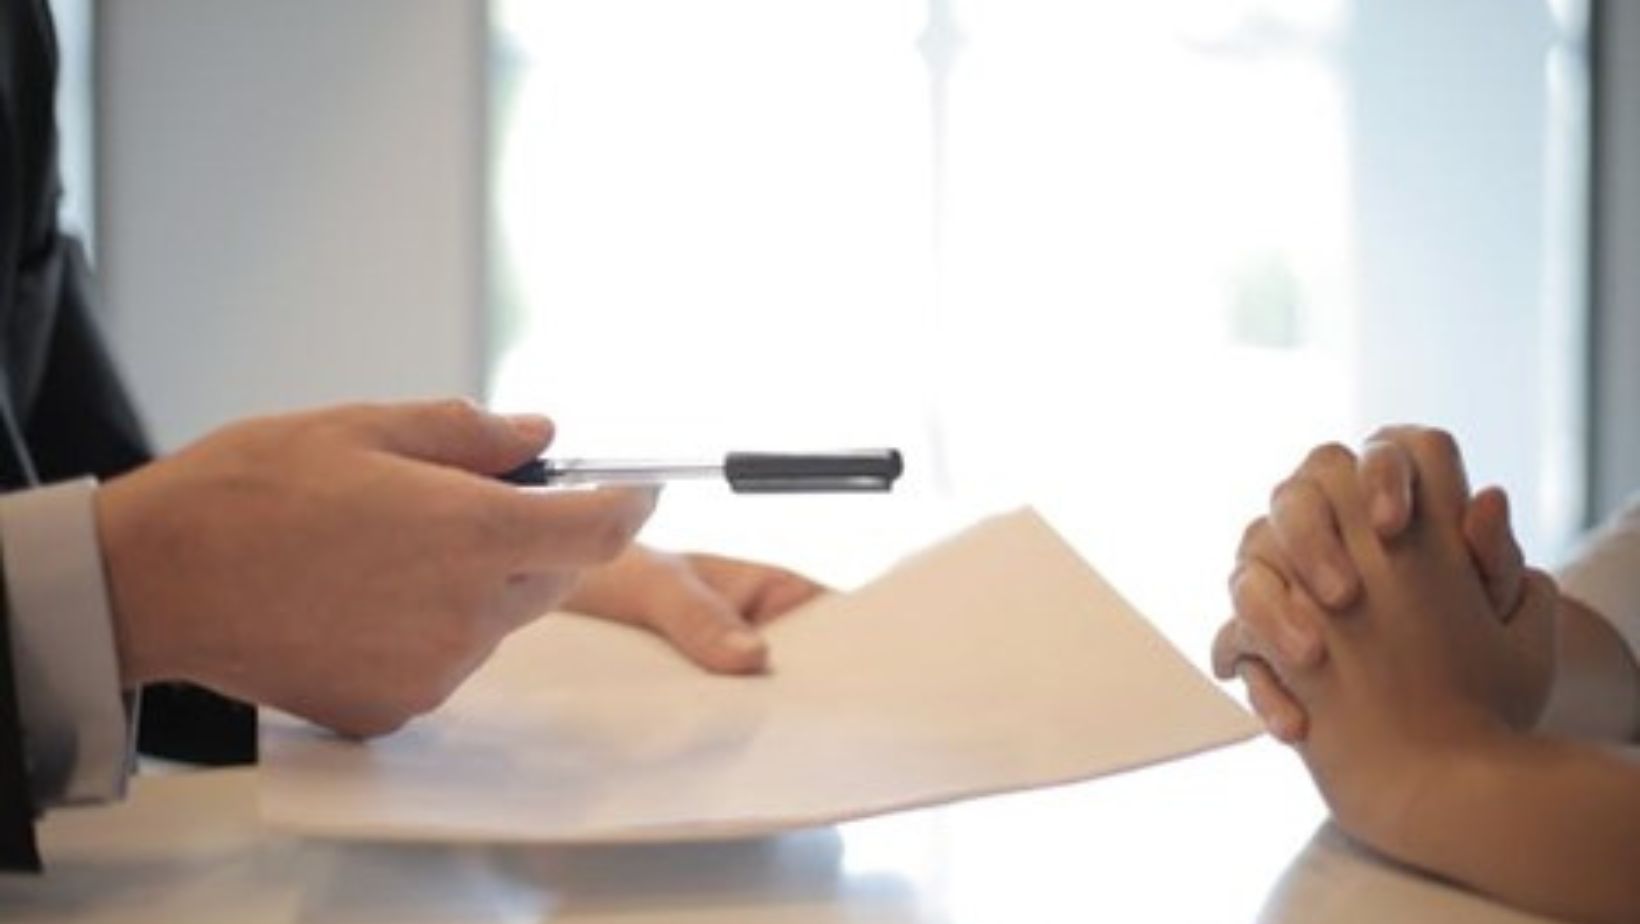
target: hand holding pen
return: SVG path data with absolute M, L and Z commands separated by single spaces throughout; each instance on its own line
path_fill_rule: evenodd
M 892 448 L 863 450 L 804 453 L 730 452 L 720 460 L 645 460 L 535 459 L 499 476 L 504 481 L 528 487 L 549 487 L 583 485 L 649 485 L 680 480 L 724 478 L 735 493 L 803 493 L 888 492 L 904 470 L 900 453 Z

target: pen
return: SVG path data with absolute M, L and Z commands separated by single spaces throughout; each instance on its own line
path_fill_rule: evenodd
M 862 492 L 887 492 L 904 470 L 898 449 L 871 449 L 867 450 L 806 453 L 729 452 L 720 460 L 669 461 L 653 460 L 535 459 L 499 476 L 500 480 L 523 486 L 614 485 L 653 484 L 677 480 L 724 478 L 735 493 Z

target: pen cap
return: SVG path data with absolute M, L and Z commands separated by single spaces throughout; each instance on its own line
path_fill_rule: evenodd
M 732 452 L 725 457 L 724 473 L 734 491 L 741 493 L 825 492 L 852 492 L 889 491 L 903 471 L 902 454 L 892 448 L 855 451 L 799 454 Z

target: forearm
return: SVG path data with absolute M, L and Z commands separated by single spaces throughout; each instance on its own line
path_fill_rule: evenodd
M 1509 736 L 1488 747 L 1453 760 L 1419 798 L 1417 810 L 1406 814 L 1400 829 L 1366 839 L 1392 855 L 1523 908 L 1584 922 L 1632 922 L 1640 918 L 1640 764 L 1605 746 L 1542 736 Z
M 1640 672 L 1625 640 L 1604 617 L 1579 601 L 1563 596 L 1559 620 L 1556 680 L 1538 727 L 1545 732 L 1579 738 L 1631 742 L 1640 737 Z

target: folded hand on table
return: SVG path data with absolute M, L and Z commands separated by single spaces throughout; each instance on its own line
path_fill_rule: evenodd
M 1277 675 L 1319 664 L 1326 659 L 1321 620 L 1358 602 L 1362 578 L 1345 546 L 1338 515 L 1317 477 L 1333 461 L 1350 468 L 1372 530 L 1385 543 L 1407 534 L 1419 518 L 1435 511 L 1419 511 L 1414 499 L 1420 488 L 1420 459 L 1437 477 L 1447 472 L 1449 496 L 1439 498 L 1443 511 L 1453 513 L 1496 619 L 1506 623 L 1520 600 L 1526 574 L 1522 553 L 1510 527 L 1507 495 L 1494 486 L 1470 495 L 1460 464 L 1451 476 L 1456 451 L 1444 433 L 1418 426 L 1382 428 L 1367 441 L 1358 457 L 1341 460 L 1342 447 L 1322 446 L 1272 492 L 1269 513 L 1253 521 L 1244 533 L 1231 579 L 1233 593 L 1273 603 L 1259 594 L 1272 574 L 1293 585 L 1292 596 L 1276 605 L 1239 605 L 1236 617 L 1223 624 L 1214 643 L 1214 669 L 1221 677 L 1240 676 L 1246 683 L 1251 704 L 1274 737 L 1295 744 L 1307 736 L 1309 717 Z M 1543 706 L 1541 695 L 1531 694 L 1511 706 L 1516 723 L 1529 726 Z M 1552 664 L 1553 652 L 1542 651 L 1544 665 Z

